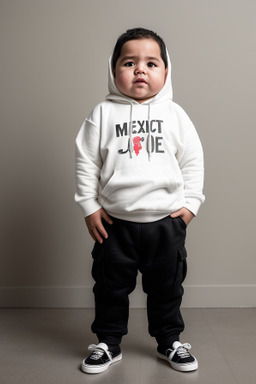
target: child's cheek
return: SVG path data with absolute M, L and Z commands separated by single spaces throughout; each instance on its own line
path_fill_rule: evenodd
M 115 81 L 117 88 L 121 91 L 123 91 L 127 89 L 129 84 L 129 80 L 126 74 L 127 73 L 121 72 L 118 76 Z

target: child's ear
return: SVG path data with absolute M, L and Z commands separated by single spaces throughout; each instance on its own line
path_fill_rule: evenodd
M 165 70 L 165 82 L 167 77 L 168 71 L 168 66 Z

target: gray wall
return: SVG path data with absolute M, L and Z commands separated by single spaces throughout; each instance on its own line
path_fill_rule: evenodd
M 74 176 L 74 139 L 84 119 L 94 105 L 103 100 L 107 90 L 107 61 L 118 35 L 130 27 L 143 26 L 157 31 L 164 39 L 171 54 L 173 70 L 174 98 L 189 114 L 196 126 L 204 147 L 206 168 L 205 191 L 207 199 L 198 216 L 190 225 L 187 240 L 189 272 L 185 285 L 186 291 L 184 306 L 252 306 L 256 305 L 255 208 L 255 130 L 256 6 L 255 0 L 144 0 L 138 1 L 104 0 L 0 0 L 1 96 L 1 235 L 0 306 L 89 306 L 93 305 L 90 253 L 93 243 L 86 231 L 81 212 L 72 200 L 75 189 Z M 137 291 L 132 295 L 132 306 L 143 306 L 145 301 L 139 278 Z

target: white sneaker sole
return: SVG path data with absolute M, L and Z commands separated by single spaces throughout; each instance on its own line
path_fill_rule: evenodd
M 85 373 L 91 374 L 95 374 L 103 372 L 109 368 L 109 366 L 121 360 L 122 358 L 122 354 L 119 354 L 119 355 L 112 359 L 112 360 L 105 364 L 94 366 L 89 365 L 84 363 L 84 360 L 81 365 L 81 370 Z
M 169 362 L 172 368 L 178 371 L 184 372 L 188 372 L 197 370 L 198 368 L 198 362 L 196 358 L 194 356 L 195 360 L 193 363 L 183 364 L 177 364 L 173 362 L 166 356 L 157 352 L 157 357 L 163 360 L 165 360 Z

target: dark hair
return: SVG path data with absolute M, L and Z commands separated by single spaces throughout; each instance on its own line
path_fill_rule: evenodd
M 168 64 L 166 51 L 166 47 L 164 42 L 163 39 L 154 32 L 150 30 L 142 28 L 134 28 L 128 30 L 119 37 L 114 48 L 114 49 L 112 57 L 112 69 L 115 70 L 116 64 L 119 57 L 121 53 L 121 50 L 123 46 L 127 41 L 141 39 L 146 38 L 150 38 L 157 42 L 160 48 L 161 58 L 162 58 L 165 65 L 165 68 L 167 68 Z

